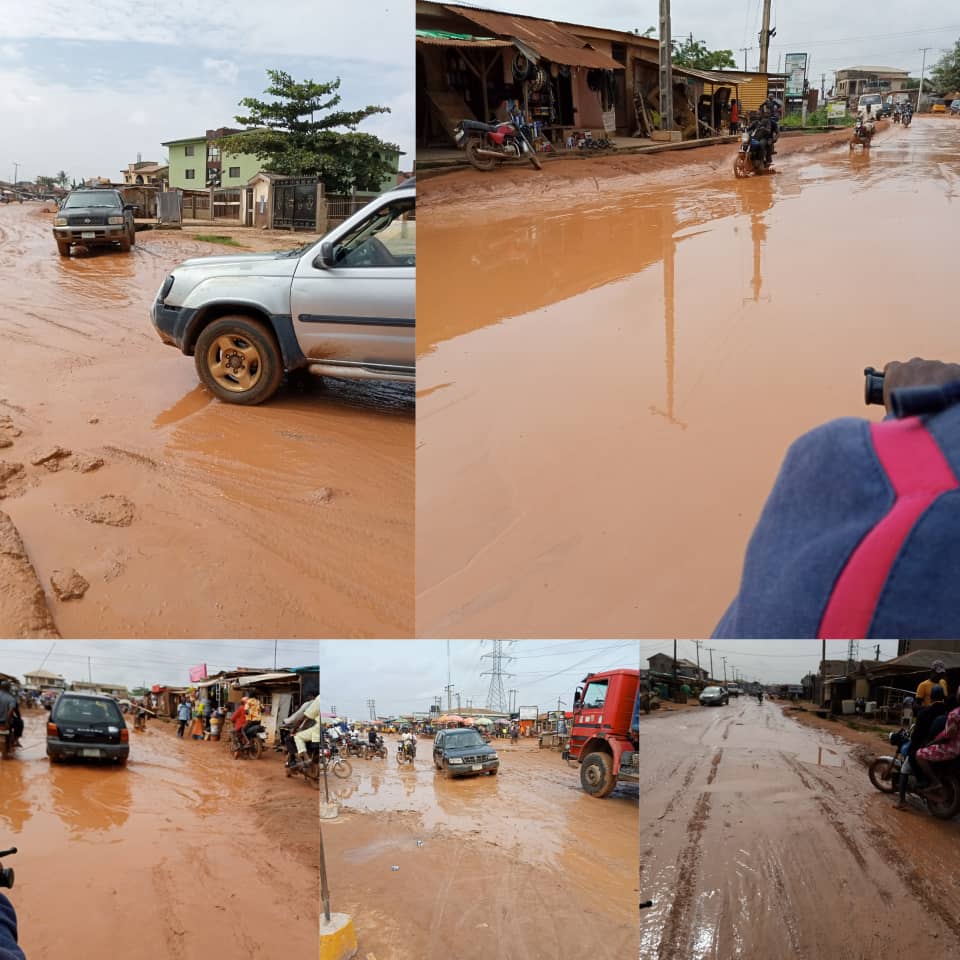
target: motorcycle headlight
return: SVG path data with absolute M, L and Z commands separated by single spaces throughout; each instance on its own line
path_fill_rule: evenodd
M 122 225 L 125 219 L 121 216 L 112 216 L 108 218 L 108 224 L 113 225 Z
M 54 222 L 55 226 L 68 226 L 68 221 L 66 217 L 56 217 Z

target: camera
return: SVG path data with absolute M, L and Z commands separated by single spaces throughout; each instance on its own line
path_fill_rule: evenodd
M 5 868 L 0 865 L 0 889 L 5 888 L 12 888 L 14 885 L 14 870 L 11 868 Z M 13 847 L 6 850 L 0 850 L 0 859 L 7 856 L 17 853 L 17 848 Z

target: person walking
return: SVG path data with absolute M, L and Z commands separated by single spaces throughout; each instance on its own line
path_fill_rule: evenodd
M 738 101 L 735 99 L 731 101 L 730 114 L 730 132 L 732 135 L 739 133 L 739 110 Z
M 191 728 L 191 736 L 193 740 L 203 740 L 203 727 L 204 705 L 203 701 L 198 701 L 195 706 L 194 711 L 194 716 Z
M 191 708 L 188 700 L 182 700 L 178 706 L 177 717 L 178 722 L 177 737 L 183 738 L 186 725 L 190 720 L 191 716 Z

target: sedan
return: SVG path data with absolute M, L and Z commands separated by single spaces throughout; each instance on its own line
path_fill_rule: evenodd
M 701 693 L 699 699 L 701 705 L 725 705 L 729 703 L 729 694 L 725 688 L 717 686 L 705 687 Z
M 444 771 L 447 777 L 484 773 L 496 775 L 499 765 L 499 760 L 495 749 L 485 742 L 476 730 L 464 728 L 439 731 L 434 739 L 433 758 L 436 769 Z
M 53 704 L 47 726 L 47 755 L 52 762 L 73 758 L 109 760 L 125 765 L 129 755 L 129 732 L 117 702 L 112 698 L 103 695 L 64 691 Z

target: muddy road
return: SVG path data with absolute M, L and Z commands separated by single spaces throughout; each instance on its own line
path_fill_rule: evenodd
M 918 952 L 928 956 L 953 956 L 960 945 L 960 891 L 954 879 L 960 851 L 960 823 L 936 821 L 917 806 L 903 812 L 892 809 L 893 797 L 876 792 L 850 746 L 829 733 L 800 725 L 774 703 L 744 697 L 725 707 L 705 707 L 642 718 L 640 748 L 646 751 L 641 797 L 641 893 L 655 905 L 641 913 L 641 960 L 732 960 L 736 958 L 796 960 L 842 957 L 856 960 Z M 877 738 L 877 753 L 885 752 L 883 741 Z
M 171 232 L 141 232 L 131 255 L 101 250 L 60 259 L 51 235 L 52 209 L 31 203 L 0 205 L 0 334 L 6 345 L 0 391 L 0 508 L 12 517 L 49 598 L 57 627 L 64 636 L 126 637 L 409 636 L 413 626 L 413 547 L 414 397 L 410 386 L 344 383 L 305 377 L 263 406 L 247 408 L 220 403 L 198 384 L 192 360 L 160 342 L 149 321 L 149 307 L 168 270 L 188 256 L 222 254 L 225 248 Z M 55 570 L 76 569 L 91 585 L 82 600 L 56 601 L 49 581 Z M 34 465 L 59 446 L 73 455 Z
M 637 955 L 637 788 L 626 784 L 602 801 L 581 792 L 577 769 L 567 766 L 556 751 L 538 750 L 536 741 L 492 741 L 501 759 L 499 774 L 446 780 L 432 767 L 432 738 L 419 741 L 415 769 L 397 767 L 395 738 L 388 738 L 388 760 L 353 760 L 353 775 L 344 781 L 330 777 L 330 790 L 343 804 L 339 818 L 322 823 L 333 909 L 354 916 L 361 956 L 372 954 L 379 960 L 445 960 L 451 956 L 463 960 L 530 960 L 590 957 L 621 960 Z
M 244 956 L 265 960 L 279 956 L 309 960 L 317 957 L 319 913 L 317 893 L 319 878 L 316 790 L 284 776 L 280 756 L 270 751 L 260 761 L 234 762 L 226 743 L 178 740 L 173 723 L 151 722 L 146 732 L 130 732 L 131 752 L 127 767 L 49 763 L 45 755 L 45 710 L 25 714 L 24 750 L 0 765 L 0 848 L 17 845 L 20 853 L 3 862 L 16 870 L 16 884 L 9 894 L 19 915 L 21 944 L 28 957 L 54 957 L 69 943 L 79 957 L 120 956 L 133 960 L 161 957 L 201 960 L 222 952 L 225 933 Z
M 878 133 L 871 151 L 851 153 L 836 137 L 816 144 L 783 140 L 776 175 L 737 181 L 732 172 L 735 145 L 646 158 L 611 159 L 608 177 L 597 176 L 603 161 L 557 163 L 555 171 L 512 170 L 501 182 L 471 172 L 423 181 L 420 195 L 421 261 L 430 280 L 418 290 L 417 628 L 419 636 L 495 636 L 509 623 L 512 636 L 708 636 L 738 588 L 745 546 L 788 446 L 799 434 L 833 417 L 882 415 L 863 406 L 863 367 L 917 355 L 948 360 L 957 356 L 954 233 L 960 186 L 960 124 L 919 117 L 908 130 L 892 125 Z

